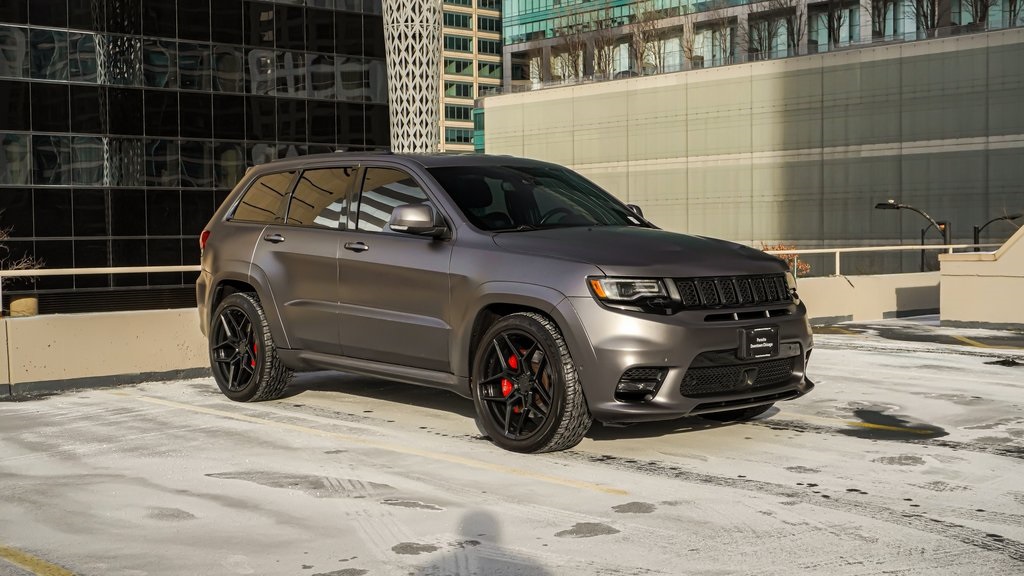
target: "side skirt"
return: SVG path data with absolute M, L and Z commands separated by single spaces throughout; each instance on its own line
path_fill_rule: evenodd
M 448 390 L 466 398 L 472 398 L 468 378 L 456 376 L 450 373 L 396 365 L 361 359 L 304 351 L 277 348 L 277 353 L 285 365 L 299 371 L 306 371 L 323 369 L 340 371 L 349 373 L 377 377 L 406 383 Z

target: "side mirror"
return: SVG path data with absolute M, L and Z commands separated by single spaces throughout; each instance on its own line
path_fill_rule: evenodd
M 443 236 L 447 230 L 443 217 L 428 204 L 409 204 L 396 207 L 392 213 L 389 222 L 390 229 L 396 232 L 437 238 Z
M 634 204 L 626 204 L 627 208 L 629 209 L 639 217 L 644 218 L 644 215 L 642 210 L 638 205 Z

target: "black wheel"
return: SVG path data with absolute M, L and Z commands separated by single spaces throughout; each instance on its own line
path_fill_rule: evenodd
M 473 366 L 473 396 L 477 414 L 476 421 L 483 435 L 502 448 L 518 452 L 548 452 L 570 448 L 579 443 L 591 426 L 592 420 L 578 378 L 576 369 L 560 331 L 551 319 L 536 313 L 517 313 L 502 318 L 484 334 L 477 349 Z
M 765 413 L 773 407 L 774 403 L 760 405 L 741 409 L 701 414 L 700 417 L 711 420 L 722 422 L 745 421 L 750 420 Z
M 284 366 L 278 357 L 262 307 L 255 295 L 248 293 L 235 293 L 226 297 L 216 309 L 209 332 L 209 347 L 213 375 L 222 393 L 232 400 L 243 402 L 270 400 L 281 397 L 292 372 Z

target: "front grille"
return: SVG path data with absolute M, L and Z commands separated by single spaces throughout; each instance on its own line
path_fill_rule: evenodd
M 723 366 L 691 368 L 687 371 L 680 386 L 680 394 L 689 397 L 704 397 L 767 388 L 781 384 L 790 379 L 793 375 L 795 356 L 761 362 Z
M 766 275 L 730 277 L 693 278 L 677 279 L 676 283 L 684 308 L 692 310 L 787 304 L 793 301 L 783 274 Z

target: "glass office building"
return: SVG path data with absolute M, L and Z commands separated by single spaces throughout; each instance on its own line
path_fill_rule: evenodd
M 1 0 L 0 5 L 0 201 L 0 227 L 10 230 L 3 258 L 33 255 L 52 268 L 198 264 L 198 235 L 221 200 L 249 166 L 282 157 L 343 149 L 385 148 L 389 145 L 386 69 L 380 0 L 297 0 L 273 2 L 242 0 Z M 41 277 L 32 284 L 9 282 L 4 292 L 37 291 L 42 311 L 130 308 L 134 305 L 194 305 L 191 286 L 195 273 Z

